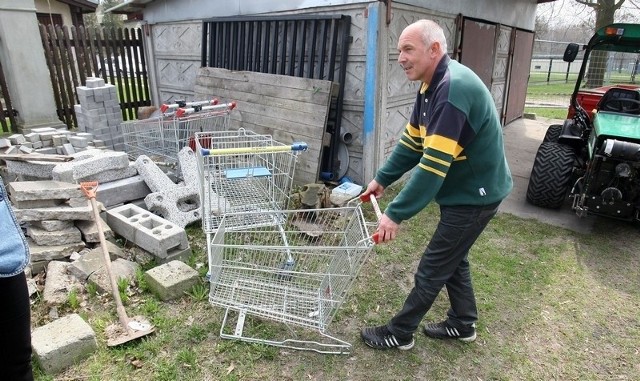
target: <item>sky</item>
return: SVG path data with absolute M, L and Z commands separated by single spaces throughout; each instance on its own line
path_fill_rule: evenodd
M 559 0 L 538 5 L 537 12 L 538 16 L 549 20 L 551 25 L 561 25 L 559 24 L 573 25 L 578 24 L 584 21 L 594 19 L 593 10 L 589 7 L 578 3 L 574 0 Z M 623 15 L 630 18 L 624 21 L 631 22 L 635 22 L 640 23 L 640 0 L 626 0 L 621 9 L 616 12 L 616 21 L 620 21 Z

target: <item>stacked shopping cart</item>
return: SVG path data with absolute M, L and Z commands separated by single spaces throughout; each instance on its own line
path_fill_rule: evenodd
M 193 137 L 196 132 L 228 131 L 230 113 L 235 107 L 235 102 L 225 103 L 220 104 L 217 99 L 212 100 L 189 102 L 181 101 L 171 104 L 163 104 L 160 109 L 160 115 L 150 118 L 125 122 L 121 124 L 125 151 L 134 160 L 141 155 L 145 155 L 157 162 L 172 164 L 177 164 L 177 157 L 180 150 L 186 146 L 190 146 L 194 151 Z
M 220 333 L 221 337 L 284 347 L 327 353 L 349 353 L 350 344 L 327 333 L 327 328 L 342 303 L 374 244 L 372 232 L 376 227 L 366 221 L 359 199 L 339 208 L 309 209 L 288 209 L 297 156 L 307 148 L 305 143 L 284 144 L 273 140 L 271 136 L 240 129 L 233 131 L 195 133 L 195 137 L 203 214 L 202 226 L 206 234 L 211 287 L 209 299 L 211 304 L 225 308 L 225 313 Z M 247 319 L 267 319 L 285 324 L 287 328 L 285 338 L 262 337 L 250 327 L 245 331 Z M 296 332 L 295 327 L 311 328 L 320 333 L 318 340 Z

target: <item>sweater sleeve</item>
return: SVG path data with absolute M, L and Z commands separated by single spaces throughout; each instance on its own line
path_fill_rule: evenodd
M 447 102 L 443 102 L 440 106 L 435 108 L 430 122 L 432 127 L 427 129 L 423 141 L 423 151 L 415 170 L 405 186 L 385 210 L 385 214 L 395 222 L 399 223 L 412 217 L 423 209 L 434 199 L 441 187 L 454 159 L 463 159 L 463 148 L 460 144 L 460 140 L 467 140 L 464 136 L 469 133 L 465 114 Z
M 406 172 L 412 169 L 419 162 L 422 151 L 422 145 L 420 141 L 419 128 L 413 127 L 409 122 L 401 139 L 395 147 L 393 152 L 384 164 L 378 171 L 375 178 L 376 181 L 385 188 L 400 178 Z M 418 136 L 411 137 L 416 134 Z

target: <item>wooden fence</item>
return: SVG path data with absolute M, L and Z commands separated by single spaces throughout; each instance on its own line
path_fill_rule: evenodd
M 70 128 L 78 125 L 73 106 L 79 103 L 76 90 L 77 86 L 84 86 L 87 77 L 102 77 L 105 82 L 116 86 L 124 121 L 137 118 L 137 108 L 151 105 L 147 66 L 144 54 L 142 30 L 138 28 L 94 28 L 59 26 L 45 26 L 41 24 L 40 29 L 45 55 L 51 78 L 58 117 Z

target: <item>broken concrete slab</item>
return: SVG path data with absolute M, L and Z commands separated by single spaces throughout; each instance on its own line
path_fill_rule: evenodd
M 83 359 L 88 357 L 97 350 L 97 342 L 95 333 L 89 324 L 84 321 L 78 314 L 73 314 L 63 317 L 43 326 L 35 328 L 32 333 L 32 345 L 34 356 L 38 361 L 42 369 L 49 374 L 54 374 L 59 372 Z
M 88 205 L 84 207 L 71 207 L 63 206 L 48 208 L 24 209 L 14 209 L 16 217 L 20 222 L 24 222 L 48 220 L 93 220 L 93 214 L 92 207 Z
M 53 169 L 58 163 L 54 162 L 36 161 L 29 161 L 7 160 L 7 172 L 19 178 L 43 180 L 51 179 Z
M 80 220 L 75 221 L 75 225 L 80 231 L 82 235 L 83 240 L 88 243 L 99 243 L 100 241 L 99 233 L 98 228 L 94 221 Z M 114 234 L 112 230 L 108 224 L 100 217 L 100 222 L 103 232 L 105 240 L 114 239 Z
M 80 230 L 74 226 L 54 231 L 49 231 L 33 226 L 29 226 L 27 230 L 27 234 L 37 245 L 52 246 L 72 244 L 82 242 L 82 236 Z
M 34 221 L 30 223 L 30 225 L 51 232 L 51 231 L 62 230 L 74 226 L 73 221 L 48 220 L 41 221 Z
M 142 177 L 138 175 L 137 175 L 109 182 L 100 183 L 96 195 L 96 199 L 104 204 L 105 207 L 109 208 L 113 206 L 126 203 L 131 201 L 145 198 L 151 191 Z
M 114 277 L 117 281 L 120 279 L 126 279 L 131 283 L 135 280 L 137 271 L 141 266 L 135 262 L 130 261 L 120 258 L 118 258 L 111 263 L 111 269 Z M 111 284 L 106 267 L 103 266 L 99 268 L 89 276 L 88 281 L 95 284 L 99 292 L 104 293 L 111 293 Z
M 40 181 L 22 181 L 12 182 L 9 184 L 8 191 L 12 202 L 22 201 L 45 200 L 67 200 L 73 198 L 86 198 L 79 185 L 74 183 L 50 180 L 44 180 Z
M 70 263 L 68 271 L 78 279 L 86 282 L 91 275 L 105 266 L 102 247 L 99 246 L 86 252 L 77 259 Z M 123 252 L 121 248 L 109 241 L 106 241 L 107 249 L 109 253 L 110 260 L 114 260 L 123 257 Z
M 52 261 L 47 266 L 47 277 L 43 293 L 43 300 L 49 305 L 60 305 L 65 304 L 68 300 L 68 296 L 71 291 L 75 289 L 80 294 L 84 291 L 84 286 L 76 277 L 71 275 L 68 270 L 70 266 L 70 262 Z
M 80 251 L 85 248 L 84 242 L 80 243 L 54 246 L 39 246 L 29 238 L 27 238 L 31 257 L 31 261 L 32 273 L 36 274 L 42 271 L 44 271 L 49 262 L 53 260 L 62 260 L 70 257 L 72 253 Z
M 90 149 L 70 155 L 74 157 L 73 161 L 57 164 L 52 171 L 52 180 L 64 181 L 74 183 L 81 179 L 86 179 L 108 170 L 127 169 L 129 166 L 129 161 L 127 153 L 107 150 Z

